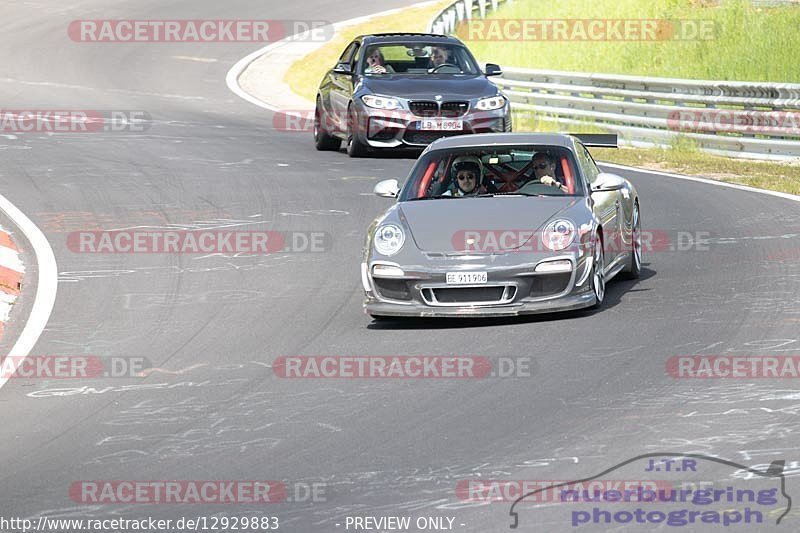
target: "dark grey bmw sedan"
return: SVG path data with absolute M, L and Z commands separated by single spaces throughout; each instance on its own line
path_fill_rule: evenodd
M 364 156 L 371 150 L 410 147 L 423 148 L 438 138 L 465 134 L 510 132 L 512 127 L 509 101 L 488 77 L 503 74 L 498 64 L 487 64 L 484 71 L 463 43 L 454 37 L 430 34 L 376 34 L 357 37 L 347 46 L 334 67 L 327 72 L 320 85 L 316 99 L 314 137 L 317 150 L 338 150 L 344 140 L 350 157 Z

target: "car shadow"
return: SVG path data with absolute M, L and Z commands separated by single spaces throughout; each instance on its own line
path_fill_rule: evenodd
M 353 158 L 353 160 L 364 159 L 396 159 L 417 160 L 422 153 L 423 149 L 410 149 L 407 148 L 403 149 L 394 149 L 376 150 L 368 152 L 366 155 L 359 158 Z M 338 152 L 346 157 L 346 150 L 343 148 Z
M 439 330 L 490 327 L 543 323 L 584 318 L 614 307 L 620 303 L 624 295 L 631 292 L 648 291 L 652 289 L 635 289 L 639 283 L 655 276 L 657 272 L 649 267 L 650 263 L 643 263 L 640 278 L 632 280 L 625 280 L 616 277 L 607 285 L 605 301 L 602 308 L 597 310 L 588 309 L 509 317 L 463 317 L 431 318 L 386 317 L 368 324 L 366 329 L 377 330 Z

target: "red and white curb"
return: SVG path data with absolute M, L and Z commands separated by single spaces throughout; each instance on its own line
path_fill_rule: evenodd
M 11 311 L 16 300 L 20 293 L 22 286 L 22 280 L 25 270 L 24 266 L 19 256 L 19 251 L 10 233 L 0 227 L 0 337 L 4 332 L 5 324 L 9 319 Z
M 46 326 L 55 303 L 57 288 L 57 264 L 51 247 L 44 234 L 25 214 L 0 193 L 0 210 L 23 235 L 32 249 L 36 264 L 36 289 L 31 308 L 23 327 L 13 346 L 5 356 L 12 358 L 14 368 L 9 368 L 9 372 L 0 376 L 0 387 L 1 389 L 34 347 Z M 11 251 L 2 251 L 7 262 L 2 265 L 15 273 L 14 267 L 21 267 L 18 251 L 6 246 Z M 12 287 L 15 277 L 11 277 Z M 19 292 L 19 286 L 17 286 L 17 296 Z M 16 255 L 16 264 L 13 260 Z M 29 277 L 27 283 L 31 281 Z

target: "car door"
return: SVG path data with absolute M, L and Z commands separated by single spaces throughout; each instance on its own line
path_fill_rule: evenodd
M 353 92 L 355 72 L 360 44 L 358 41 L 354 41 L 347 47 L 337 63 L 336 67 L 329 72 L 330 80 L 329 99 L 331 116 L 338 129 L 343 132 L 347 130 L 347 109 Z M 341 69 L 344 65 L 347 69 Z
M 603 227 L 603 231 L 606 266 L 612 263 L 621 253 L 621 241 L 620 237 L 621 221 L 620 191 L 594 191 L 600 171 L 584 145 L 576 141 L 576 151 L 585 178 L 588 184 L 593 204 L 593 211 Z

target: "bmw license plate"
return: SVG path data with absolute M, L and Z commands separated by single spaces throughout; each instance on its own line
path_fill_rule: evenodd
M 449 285 L 465 285 L 484 284 L 488 282 L 488 276 L 487 272 L 448 272 L 446 275 L 446 283 Z
M 451 119 L 425 119 L 418 122 L 418 129 L 425 131 L 463 131 L 463 120 Z

